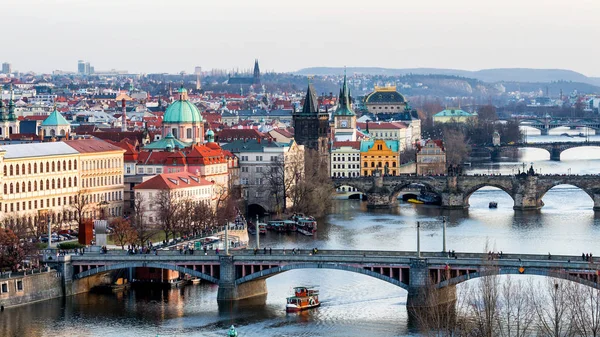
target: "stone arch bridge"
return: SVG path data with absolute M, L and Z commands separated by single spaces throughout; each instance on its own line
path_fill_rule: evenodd
M 400 192 L 410 186 L 420 186 L 441 196 L 442 208 L 469 208 L 469 198 L 476 191 L 483 187 L 489 186 L 498 188 L 510 195 L 514 202 L 513 209 L 518 210 L 537 210 L 543 206 L 543 197 L 553 187 L 566 184 L 576 186 L 588 194 L 593 201 L 593 210 L 600 211 L 600 175 L 553 175 L 519 174 L 517 175 L 471 175 L 449 176 L 416 176 L 412 175 L 360 177 L 352 178 L 331 178 L 335 187 L 346 186 L 354 187 L 361 192 L 366 194 L 368 199 L 368 207 L 373 208 L 387 208 L 397 203 L 397 198 Z
M 501 260 L 488 261 L 487 254 L 475 253 L 457 253 L 455 258 L 442 253 L 425 252 L 421 254 L 409 251 L 377 251 L 323 250 L 312 256 L 307 249 L 296 254 L 285 253 L 281 250 L 273 250 L 272 254 L 255 255 L 249 250 L 231 251 L 232 255 L 183 255 L 175 251 L 162 251 L 157 255 L 129 255 L 122 251 L 110 251 L 106 254 L 88 253 L 83 255 L 61 256 L 53 260 L 45 261 L 59 270 L 65 288 L 76 289 L 76 284 L 94 276 L 118 270 L 146 267 L 175 270 L 218 285 L 218 301 L 238 300 L 267 294 L 266 279 L 275 275 L 295 269 L 331 269 L 357 273 L 385 281 L 408 291 L 408 306 L 429 305 L 424 303 L 423 291 L 439 290 L 439 304 L 455 301 L 456 295 L 455 286 L 461 282 L 491 274 L 522 274 L 539 275 L 569 280 L 600 289 L 599 264 L 582 260 L 580 256 L 553 256 L 550 261 L 546 255 L 518 254 L 504 254 Z M 71 295 L 77 291 L 72 290 L 64 292 Z

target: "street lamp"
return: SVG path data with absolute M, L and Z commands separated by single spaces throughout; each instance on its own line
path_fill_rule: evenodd
M 446 217 L 444 216 L 442 217 L 443 227 L 443 252 L 445 253 L 447 252 L 446 243 Z

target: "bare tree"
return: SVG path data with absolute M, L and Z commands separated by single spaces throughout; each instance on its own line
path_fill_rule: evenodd
M 181 203 L 174 194 L 167 190 L 161 190 L 157 195 L 156 199 L 155 199 L 157 219 L 160 224 L 160 229 L 164 231 L 167 241 L 169 241 L 170 237 L 174 235 L 177 229 L 179 210 Z
M 215 217 L 216 215 L 212 208 L 208 205 L 202 202 L 194 205 L 193 218 L 193 231 L 196 233 L 203 230 L 206 230 L 214 226 L 216 221 Z
M 176 220 L 177 224 L 175 230 L 182 235 L 188 235 L 193 232 L 195 208 L 194 201 L 189 198 L 187 198 L 180 201 L 177 209 Z
M 570 298 L 573 318 L 573 324 L 576 335 L 585 336 L 600 336 L 600 290 L 592 287 L 571 282 L 568 289 Z
M 262 177 L 264 184 L 259 187 L 259 191 L 264 192 L 270 197 L 273 204 L 278 213 L 287 211 L 288 205 L 288 201 L 294 188 L 297 183 L 304 175 L 304 159 L 301 152 L 297 151 L 296 153 L 285 156 L 281 155 L 276 157 L 267 167 L 263 168 Z
M 501 287 L 500 298 L 497 317 L 496 330 L 496 335 L 506 337 L 525 337 L 531 335 L 535 315 L 531 297 L 527 295 L 530 293 L 528 288 L 524 285 L 523 281 L 515 281 L 509 276 L 507 276 Z
M 147 243 L 154 233 L 154 231 L 146 221 L 145 215 L 147 210 L 146 209 L 144 198 L 139 192 L 135 194 L 133 205 L 133 209 L 134 213 L 131 219 L 132 228 L 134 229 L 137 241 L 138 244 L 143 245 Z
M 308 213 L 317 217 L 325 214 L 331 205 L 331 196 L 334 192 L 334 188 L 329 177 L 327 160 L 320 156 L 318 152 L 313 150 L 305 150 L 305 163 L 304 161 L 305 172 L 296 180 L 291 192 L 293 203 L 292 210 L 295 212 Z
M 81 228 L 83 224 L 86 219 L 86 213 L 90 207 L 90 198 L 87 190 L 83 189 L 79 190 L 75 196 L 74 195 L 71 204 L 70 202 L 70 207 L 73 212 L 74 218 L 80 228 Z
M 126 244 L 135 242 L 136 236 L 135 230 L 132 227 L 130 223 L 126 220 L 122 218 L 114 218 L 111 222 L 111 226 L 113 229 L 113 235 L 114 241 L 124 249 L 124 245 Z
M 562 336 L 574 336 L 573 317 L 569 303 L 569 296 L 566 281 L 551 279 L 547 279 L 545 287 L 536 287 L 532 284 L 532 288 L 539 289 L 534 296 L 534 306 L 537 319 L 539 333 L 545 336 L 561 337 Z

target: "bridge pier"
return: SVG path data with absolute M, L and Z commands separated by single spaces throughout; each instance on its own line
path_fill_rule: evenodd
M 453 308 L 456 302 L 456 288 L 454 284 L 443 288 L 437 288 L 432 282 L 429 272 L 427 259 L 419 258 L 410 259 L 410 267 L 409 282 L 407 302 L 407 307 L 412 310 L 417 309 L 417 310 L 435 307 L 440 307 Z
M 541 134 L 542 135 L 549 135 L 549 129 L 547 128 L 542 128 L 541 130 L 540 128 Z
M 516 184 L 516 190 L 512 196 L 514 201 L 513 209 L 516 210 L 526 211 L 529 210 L 537 210 L 541 209 L 544 205 L 538 190 L 538 176 L 534 175 L 528 175 L 523 178 L 518 177 L 518 184 Z
M 259 279 L 240 284 L 236 284 L 236 275 L 233 256 L 226 255 L 219 257 L 220 265 L 220 272 L 219 285 L 217 297 L 217 301 L 237 301 L 267 294 L 266 279 Z
M 600 194 L 593 193 L 593 199 L 594 203 L 593 210 L 596 211 L 600 212 Z
M 373 185 L 367 192 L 367 198 L 368 202 L 367 207 L 371 209 L 389 208 L 396 203 L 396 200 L 392 200 L 392 193 L 384 184 L 383 180 L 384 178 L 380 171 L 376 171 L 373 175 Z
M 444 192 L 441 194 L 442 198 L 442 208 L 447 209 L 462 209 L 467 208 L 470 206 L 464 202 L 464 194 L 459 192 Z
M 560 161 L 560 158 L 562 150 L 558 148 L 553 147 L 550 152 L 550 160 L 553 161 Z

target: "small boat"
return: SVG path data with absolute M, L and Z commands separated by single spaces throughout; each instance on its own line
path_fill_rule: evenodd
M 489 208 L 491 209 L 493 208 L 497 208 L 497 204 L 498 206 L 497 202 L 493 201 L 492 200 L 489 204 Z
M 294 287 L 294 296 L 287 298 L 286 312 L 295 312 L 313 308 L 320 306 L 320 303 L 318 298 L 319 292 L 313 287 Z
M 296 230 L 300 233 L 308 236 L 312 236 L 317 230 L 317 224 L 316 220 L 309 218 L 303 218 L 305 219 L 300 219 L 296 224 Z
M 417 199 L 412 198 L 407 200 L 408 203 L 419 204 L 423 204 L 424 202 Z
M 238 334 L 234 326 L 232 324 L 228 331 L 227 336 L 228 337 L 237 337 L 238 335 Z

